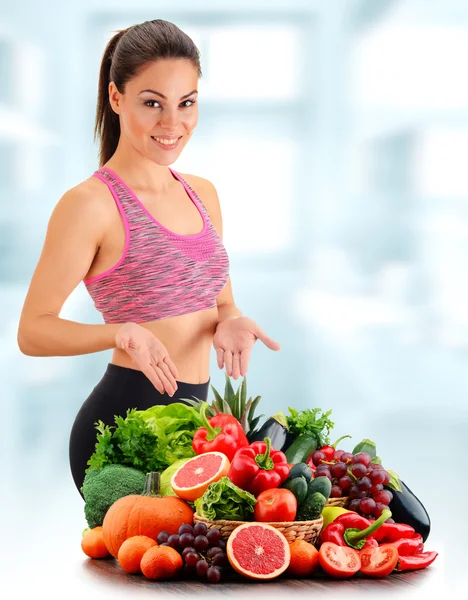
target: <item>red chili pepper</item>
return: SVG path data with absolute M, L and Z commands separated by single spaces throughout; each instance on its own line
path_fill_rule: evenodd
M 250 445 L 240 422 L 234 416 L 227 414 L 219 414 L 207 420 L 206 411 L 209 405 L 206 401 L 201 406 L 200 415 L 204 425 L 195 432 L 192 443 L 192 447 L 196 454 L 202 454 L 208 452 L 217 451 L 226 455 L 231 462 L 235 454 L 240 448 Z
M 414 537 L 416 533 L 414 528 L 404 523 L 385 523 L 378 531 L 374 536 L 376 540 L 380 543 L 391 543 L 398 540 L 402 538 L 410 538 Z
M 332 461 L 337 444 L 343 439 L 353 437 L 350 435 L 347 435 L 340 437 L 334 444 L 330 445 L 325 445 L 318 449 L 320 451 L 324 453 L 325 455 L 325 460 L 328 461 Z
M 279 487 L 287 478 L 289 474 L 289 469 L 287 459 L 284 453 L 271 447 L 271 438 L 266 437 L 264 442 L 253 442 L 250 446 L 239 449 L 236 453 L 232 461 L 227 475 L 232 482 L 240 488 L 250 492 L 256 497 L 263 491 L 270 489 Z
M 411 556 L 415 554 L 421 554 L 424 550 L 423 538 L 419 533 L 412 538 L 402 538 L 391 543 L 398 549 L 399 556 Z
M 399 556 L 399 558 L 396 569 L 398 571 L 404 571 L 409 570 L 422 569 L 427 567 L 434 562 L 435 558 L 438 556 L 438 552 L 433 551 L 431 552 L 427 552 L 411 555 L 413 556 Z
M 375 537 L 374 533 L 379 529 L 392 514 L 390 510 L 385 509 L 379 518 L 366 527 L 366 519 L 357 514 L 350 517 L 345 513 L 326 526 L 320 534 L 320 543 L 328 542 L 332 542 L 340 546 L 350 546 L 359 550 L 366 544 L 366 538 Z M 348 516 L 348 520 L 343 519 L 339 521 L 340 517 Z M 345 525 L 344 522 L 356 526 L 354 527 Z

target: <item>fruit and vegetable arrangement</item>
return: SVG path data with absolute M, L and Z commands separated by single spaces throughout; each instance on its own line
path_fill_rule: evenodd
M 235 393 L 228 375 L 223 396 L 211 385 L 215 398 L 211 403 L 194 398 L 143 410 L 128 409 L 126 417 L 116 416 L 114 426 L 98 421 L 95 451 L 90 458 L 82 488 L 85 501 L 84 514 L 88 526 L 82 533 L 81 548 L 90 559 L 114 559 L 125 573 L 138 574 L 151 580 L 194 579 L 216 584 L 232 577 L 270 581 L 277 577 L 385 577 L 395 572 L 428 568 L 439 554 L 424 547 L 430 532 L 430 518 L 424 506 L 397 474 L 383 466 L 374 442 L 365 438 L 348 452 L 338 446 L 349 434 L 330 444 L 331 410 L 289 408 L 289 414 L 276 413 L 258 427 L 261 416 L 254 415 L 261 397 L 247 399 L 246 376 Z

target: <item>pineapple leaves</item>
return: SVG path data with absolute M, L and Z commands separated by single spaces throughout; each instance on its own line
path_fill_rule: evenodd
M 254 430 L 263 414 L 255 417 L 255 411 L 260 401 L 261 396 L 247 399 L 247 381 L 246 376 L 243 377 L 235 393 L 230 377 L 225 372 L 225 381 L 224 397 L 211 385 L 212 390 L 215 398 L 207 410 L 207 416 L 213 416 L 221 413 L 226 414 L 232 414 L 240 423 L 246 435 Z M 195 402 L 187 399 L 186 401 L 199 410 L 201 405 L 202 401 Z

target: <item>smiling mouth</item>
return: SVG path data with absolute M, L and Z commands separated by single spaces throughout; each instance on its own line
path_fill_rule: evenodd
M 165 146 L 172 146 L 176 145 L 179 140 L 180 140 L 182 136 L 177 137 L 168 139 L 166 138 L 160 138 L 156 136 L 151 136 L 154 141 Z

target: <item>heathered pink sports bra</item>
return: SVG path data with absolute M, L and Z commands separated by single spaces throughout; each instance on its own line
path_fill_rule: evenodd
M 172 232 L 156 221 L 126 184 L 110 168 L 104 167 L 92 173 L 108 186 L 114 198 L 124 223 L 126 240 L 123 255 L 115 265 L 103 273 L 83 281 L 97 309 L 103 316 L 105 323 L 144 322 L 185 314 L 215 307 L 216 297 L 224 287 L 229 277 L 229 259 L 221 239 L 212 223 L 208 212 L 199 197 L 181 175 L 169 168 L 173 176 L 182 183 L 189 196 L 200 212 L 204 225 L 200 233 L 187 236 Z

